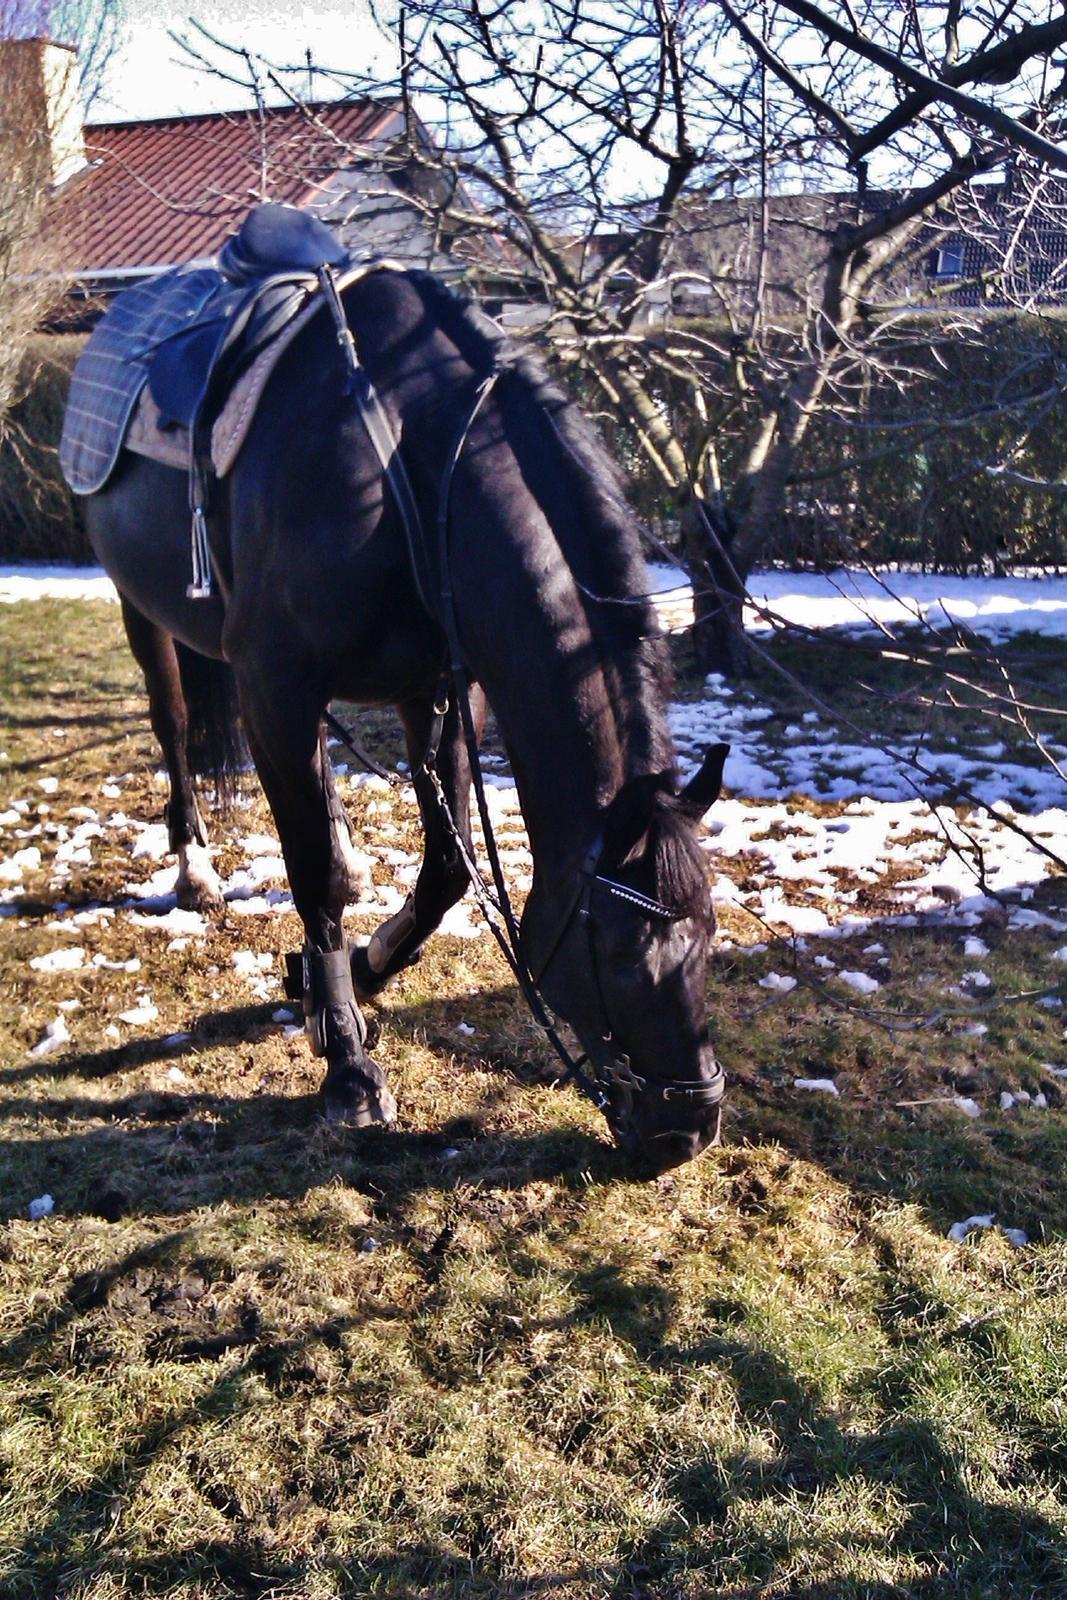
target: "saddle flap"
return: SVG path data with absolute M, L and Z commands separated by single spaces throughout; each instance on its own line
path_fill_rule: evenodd
M 204 418 L 205 411 L 216 409 L 239 373 L 302 310 L 314 288 L 314 280 L 302 272 L 292 272 L 254 280 L 242 289 L 223 281 L 206 315 L 159 346 L 151 357 L 148 385 L 163 418 L 190 428 Z
M 212 367 L 226 339 L 228 324 L 222 318 L 193 325 L 159 345 L 151 357 L 147 385 L 160 413 L 160 427 L 176 423 L 188 429 L 192 426 L 207 388 Z

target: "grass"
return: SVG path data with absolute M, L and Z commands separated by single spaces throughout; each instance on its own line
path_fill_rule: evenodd
M 112 608 L 44 602 L 5 613 L 0 648 L 0 701 L 6 709 L 0 807 L 29 798 L 44 862 L 0 932 L 0 1262 L 0 1591 L 11 1600 L 405 1597 L 582 1600 L 974 1600 L 1066 1596 L 1067 1126 L 1060 1089 L 1038 1064 L 1061 1059 L 1063 1015 L 1028 1002 L 990 1009 L 984 1038 L 962 1033 L 957 1015 L 916 1032 L 890 1033 L 814 986 L 770 998 L 757 981 L 771 967 L 820 977 L 786 946 L 718 953 L 708 980 L 717 1036 L 733 1081 L 725 1148 L 649 1185 L 630 1180 L 579 1097 L 543 1082 L 543 1057 L 499 961 L 486 944 L 439 938 L 372 1012 L 403 1116 L 395 1134 L 358 1134 L 323 1126 L 313 1104 L 319 1073 L 302 1040 L 285 1039 L 231 967 L 234 948 L 286 949 L 299 938 L 292 919 L 224 919 L 186 951 L 119 916 L 78 936 L 93 953 L 143 961 L 140 972 L 33 973 L 27 959 L 56 945 L 47 831 L 117 778 L 126 814 L 157 818 L 163 802 L 135 675 Z M 887 929 L 883 1007 L 927 1009 L 970 965 L 953 930 Z M 1053 935 L 986 930 L 994 999 L 1044 984 Z M 72 907 L 117 895 L 133 869 L 120 831 L 75 868 L 63 895 Z M 79 998 L 66 1051 L 38 1060 L 27 1055 L 61 998 Z M 1033 1241 L 1016 1250 L 995 1230 L 949 1244 L 950 1223 L 990 1209 Z M 150 1028 L 112 1041 L 103 1030 L 146 990 L 161 1012 Z M 995 1110 L 1000 1088 L 1045 1091 L 1051 1108 Z M 834 1076 L 842 1098 L 797 1094 L 795 1076 Z M 867 937 L 833 946 L 841 965 L 860 965 Z M 57 1213 L 31 1224 L 25 1203 L 47 1190 Z M 986 1114 L 971 1121 L 950 1106 L 956 1092 L 980 1099 Z M 269 826 L 258 797 L 230 835 Z M 395 811 L 401 844 L 413 836 L 411 815 Z

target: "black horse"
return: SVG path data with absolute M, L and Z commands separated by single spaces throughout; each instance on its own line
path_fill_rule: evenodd
M 451 831 L 425 756 L 447 653 L 441 606 L 448 586 L 477 725 L 489 698 L 515 775 L 536 869 L 521 923 L 521 952 L 550 1006 L 571 1025 L 589 1056 L 617 1142 L 656 1171 L 693 1157 L 717 1134 L 722 1080 L 708 1036 L 704 976 L 712 912 L 694 824 L 718 793 L 720 754 L 679 794 L 664 716 L 665 650 L 648 603 L 637 528 L 605 455 L 585 421 L 537 365 L 428 274 L 385 269 L 366 274 L 344 291 L 344 313 L 402 459 L 428 549 L 420 582 L 395 495 L 345 380 L 336 334 L 326 314 L 310 318 L 279 359 L 233 471 L 215 487 L 210 536 L 217 595 L 187 599 L 190 551 L 187 478 L 179 471 L 125 451 L 108 483 L 85 502 L 92 545 L 119 589 L 129 641 L 146 677 L 152 718 L 171 779 L 169 843 L 180 855 L 179 899 L 200 905 L 218 896 L 193 791 L 182 664 L 191 652 L 229 664 L 246 739 L 277 824 L 296 906 L 305 926 L 305 1011 L 327 1068 L 322 1092 L 326 1114 L 360 1123 L 392 1121 L 396 1107 L 379 1065 L 368 1055 L 359 1005 L 408 963 L 468 885 L 470 763 L 454 692 L 441 730 L 435 768 L 460 837 Z M 347 948 L 341 918 L 353 891 L 354 859 L 320 730 L 331 698 L 396 705 L 404 725 L 425 832 L 425 855 L 413 895 L 362 948 Z M 497 376 L 472 421 L 475 394 L 489 372 Z M 450 553 L 437 571 L 443 537 Z

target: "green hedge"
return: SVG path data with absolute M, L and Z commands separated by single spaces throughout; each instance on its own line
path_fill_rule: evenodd
M 910 363 L 923 375 L 905 388 L 883 382 L 864 393 L 864 428 L 847 427 L 829 411 L 818 418 L 809 435 L 784 524 L 773 544 L 779 559 L 805 561 L 855 560 L 916 562 L 944 571 L 996 571 L 1015 565 L 1049 566 L 1067 564 L 1067 493 L 1019 481 L 1026 478 L 1056 483 L 1067 471 L 1067 322 L 1062 317 L 1012 318 L 991 316 L 981 325 L 981 342 L 939 342 L 936 353 L 917 350 Z M 819 473 L 837 463 L 840 475 L 803 479 L 803 472 Z M 987 469 L 1000 462 L 1019 477 L 998 476 Z
M 0 562 L 46 561 L 83 563 L 93 560 L 78 502 L 65 485 L 58 464 L 58 446 L 71 371 L 85 338 L 78 335 L 40 335 L 31 340 L 25 356 L 19 385 L 20 399 L 0 425 Z

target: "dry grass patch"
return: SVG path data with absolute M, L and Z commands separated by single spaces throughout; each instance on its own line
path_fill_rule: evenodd
M 579 1098 L 546 1082 L 546 1056 L 487 942 L 440 938 L 374 1009 L 378 1053 L 397 1087 L 403 1117 L 395 1134 L 337 1131 L 316 1118 L 317 1063 L 270 1018 L 281 1000 L 253 998 L 231 955 L 296 944 L 292 915 L 223 918 L 185 949 L 117 913 L 77 932 L 88 953 L 142 965 L 37 974 L 27 961 L 69 939 L 48 925 L 123 890 L 138 870 L 120 827 L 75 868 L 57 913 L 48 869 L 61 827 L 115 778 L 128 817 L 159 816 L 154 756 L 111 609 L 43 604 L 12 611 L 0 676 L 10 721 L 0 807 L 28 796 L 42 862 L 4 928 L 0 979 L 0 1197 L 0 1586 L 14 1600 L 410 1597 L 509 1600 L 741 1600 L 935 1600 L 1067 1594 L 1064 1384 L 1067 1263 L 1062 1093 L 1041 1066 L 1062 1048 L 1063 1014 L 1030 1003 L 991 1009 L 951 993 L 968 966 L 955 931 L 887 930 L 882 989 L 863 1005 L 793 946 L 717 956 L 709 980 L 716 1031 L 734 1082 L 724 1149 L 650 1185 L 632 1182 Z M 1039 984 L 1052 939 L 1039 932 L 990 938 L 993 999 Z M 351 796 L 358 825 L 397 827 L 389 843 L 410 849 L 415 818 L 399 801 L 375 813 L 362 793 Z M 992 1230 L 950 1245 L 947 1226 L 980 1210 L 1031 1234 L 1023 1251 Z M 938 1008 L 942 1020 L 919 1031 L 889 1033 L 864 1011 Z M 64 998 L 72 1043 L 48 1057 L 27 1053 Z M 146 991 L 159 1017 L 110 1039 L 105 1029 Z M 230 824 L 225 847 L 269 824 L 258 798 Z M 865 938 L 825 945 L 840 967 L 870 965 Z M 758 978 L 794 963 L 805 984 L 771 997 Z M 999 1110 L 1000 1089 L 1028 1087 L 1050 1103 Z M 833 1077 L 841 1098 L 797 1092 L 796 1076 Z M 752 918 L 729 913 L 730 937 L 764 941 Z M 31 1224 L 25 1203 L 47 1190 L 57 1213 Z M 977 1120 L 953 1108 L 957 1094 L 981 1103 Z M 981 1015 L 987 1035 L 960 1032 Z

